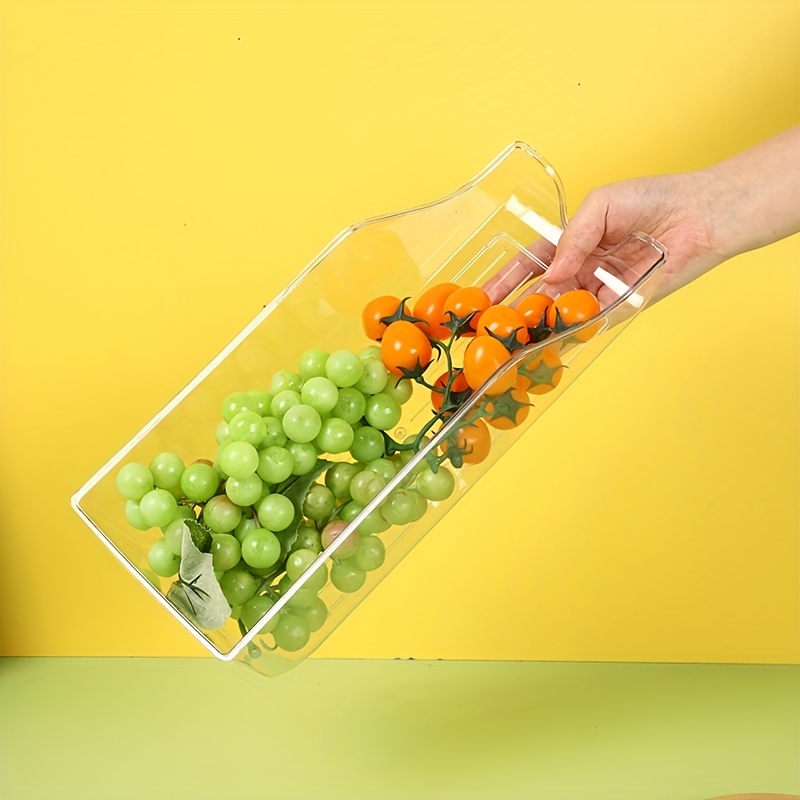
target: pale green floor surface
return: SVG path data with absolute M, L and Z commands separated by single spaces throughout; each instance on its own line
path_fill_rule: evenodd
M 311 660 L 280 679 L 263 678 L 241 665 L 202 659 L 6 659 L 0 659 L 0 800 L 95 800 L 204 800 L 208 798 L 350 798 L 464 798 L 574 800 L 695 800 L 738 791 L 800 793 L 800 666 L 671 665 Z

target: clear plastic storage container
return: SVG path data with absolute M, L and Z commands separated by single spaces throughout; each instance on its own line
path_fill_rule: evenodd
M 482 362 L 473 349 L 471 382 L 490 366 L 482 385 L 471 391 L 462 376 L 440 378 L 438 390 L 390 375 L 386 387 L 375 349 L 358 358 L 361 370 L 370 361 L 355 390 L 343 391 L 358 371 L 352 356 L 307 355 L 310 350 L 361 352 L 373 345 L 362 327 L 362 309 L 379 296 L 407 298 L 410 313 L 425 290 L 446 283 L 484 288 L 493 303 L 529 308 L 548 300 L 518 301 L 529 293 L 560 295 L 539 283 L 567 221 L 563 189 L 553 168 L 529 146 L 515 142 L 460 190 L 430 205 L 361 222 L 340 234 L 187 386 L 73 496 L 72 505 L 82 519 L 161 607 L 214 656 L 224 661 L 241 660 L 267 676 L 279 675 L 307 657 L 565 390 L 657 292 L 665 248 L 642 232 L 634 232 L 611 252 L 591 258 L 588 283 L 600 304 L 589 318 L 547 320 L 504 339 L 508 358 L 492 370 L 493 344 Z M 466 335 L 444 337 L 422 379 L 429 385 L 463 363 L 466 349 L 477 342 L 468 303 L 444 318 Z M 327 436 L 293 444 L 285 439 L 284 426 L 299 440 L 316 431 L 317 419 L 306 407 L 314 407 Z M 352 446 L 363 462 L 331 471 L 333 464 L 357 461 L 348 449 L 331 455 L 348 443 L 351 433 L 361 444 Z M 389 428 L 376 436 L 353 391 L 369 404 L 369 422 Z M 306 353 L 301 380 L 283 371 L 296 372 Z M 184 471 L 201 458 L 210 463 Z M 251 472 L 253 453 L 259 458 L 255 474 Z M 434 399 L 447 413 L 435 415 Z M 338 394 L 331 393 L 329 370 Z

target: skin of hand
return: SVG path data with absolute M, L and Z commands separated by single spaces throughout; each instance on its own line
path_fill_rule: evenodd
M 610 256 L 634 230 L 644 232 L 659 241 L 668 252 L 655 300 L 681 288 L 733 256 L 763 246 L 800 231 L 800 125 L 782 133 L 712 167 L 688 173 L 639 178 L 603 186 L 591 192 L 565 229 L 557 247 L 541 239 L 529 248 L 534 258 L 522 255 L 509 264 L 484 287 L 496 303 L 534 276 L 542 276 L 542 280 L 528 290 L 555 295 L 572 288 L 585 288 L 597 295 L 603 307 L 618 296 L 594 274 L 600 265 L 630 285 L 654 262 L 653 252 L 633 254 L 623 250 Z

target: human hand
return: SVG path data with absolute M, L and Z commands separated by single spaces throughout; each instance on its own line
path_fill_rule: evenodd
M 620 295 L 620 281 L 630 287 L 653 263 L 651 256 L 618 249 L 637 230 L 654 238 L 666 247 L 668 255 L 655 296 L 656 300 L 685 285 L 732 256 L 761 247 L 800 231 L 800 183 L 796 179 L 800 166 L 800 126 L 796 126 L 708 169 L 688 173 L 640 178 L 607 185 L 591 192 L 565 229 L 556 246 L 542 239 L 529 248 L 534 258 L 522 255 L 507 265 L 485 287 L 494 302 L 499 302 L 533 277 L 542 276 L 527 292 L 542 291 L 553 296 L 568 289 L 585 288 L 595 293 L 603 307 Z
M 529 248 L 533 259 L 523 254 L 507 265 L 484 288 L 496 303 L 525 282 L 537 276 L 542 278 L 521 296 L 537 291 L 554 296 L 571 289 L 582 288 L 591 291 L 604 307 L 617 298 L 623 289 L 635 283 L 655 262 L 654 250 L 637 240 L 631 241 L 630 234 L 635 231 L 644 231 L 666 247 L 669 257 L 661 274 L 658 296 L 663 296 L 685 284 L 720 261 L 715 247 L 705 178 L 700 172 L 687 175 L 673 175 L 631 180 L 602 187 L 591 192 L 567 226 L 556 246 L 541 238 Z

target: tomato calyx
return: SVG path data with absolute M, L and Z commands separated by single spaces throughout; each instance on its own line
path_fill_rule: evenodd
M 475 331 L 471 324 L 472 320 L 482 312 L 477 310 L 471 312 L 467 315 L 462 317 L 457 316 L 454 312 L 449 310 L 446 312 L 448 319 L 440 323 L 450 331 L 453 339 L 462 336 L 466 333 L 474 333 Z
M 402 377 L 415 381 L 429 388 L 422 377 L 429 365 L 429 363 L 423 364 L 418 359 L 415 366 L 411 368 L 407 368 L 400 366 L 396 368 L 402 375 Z
M 523 325 L 521 327 L 514 329 L 511 333 L 504 337 L 500 336 L 491 330 L 487 330 L 486 334 L 497 340 L 511 353 L 523 349 L 529 342 L 520 342 L 517 335 L 519 331 L 525 329 Z
M 534 404 L 531 402 L 523 402 L 516 399 L 511 391 L 495 397 L 485 399 L 483 404 L 475 418 L 482 417 L 493 423 L 498 420 L 508 420 L 516 425 L 519 416 L 519 412 L 524 408 L 531 408 Z
M 451 391 L 449 394 L 445 393 L 445 397 L 442 404 L 441 413 L 446 414 L 457 411 L 470 396 L 472 392 L 470 388 L 460 391 Z
M 555 331 L 547 323 L 547 310 L 543 311 L 540 320 L 535 327 L 528 328 L 531 343 L 538 343 L 548 338 Z
M 517 373 L 531 381 L 531 385 L 539 385 L 543 384 L 555 387 L 556 383 L 553 377 L 562 369 L 568 368 L 560 363 L 554 366 L 548 366 L 542 358 L 534 358 L 533 361 L 538 362 L 532 369 L 528 366 L 531 362 L 530 360 L 519 365 Z
M 471 395 L 472 391 L 469 387 L 459 390 L 453 388 L 456 379 L 464 372 L 460 369 L 456 371 L 453 379 L 444 387 L 435 386 L 431 387 L 434 392 L 443 395 L 441 406 L 437 413 L 444 419 L 450 416 L 461 407 Z
M 390 315 L 381 318 L 380 322 L 386 325 L 386 327 L 397 321 L 406 321 L 415 324 L 424 321 L 420 318 L 414 316 L 406 312 L 406 303 L 410 300 L 410 296 L 401 299 L 396 310 Z

